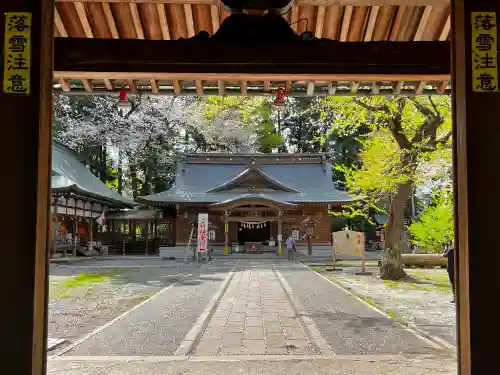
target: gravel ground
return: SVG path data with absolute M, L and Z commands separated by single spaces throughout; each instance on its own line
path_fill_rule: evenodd
M 48 331 L 49 337 L 67 339 L 66 345 L 106 323 L 179 279 L 186 270 L 187 265 L 164 268 L 157 267 L 153 268 L 100 268 L 101 263 L 95 261 L 84 267 L 79 263 L 77 267 L 52 265 L 50 271 Z M 85 275 L 90 275 L 91 282 L 86 282 L 89 278 Z M 78 282 L 82 277 L 85 282 Z
M 352 268 L 348 268 L 343 272 L 325 272 L 325 267 L 312 267 L 327 277 L 339 283 L 345 288 L 367 300 L 402 323 L 414 326 L 447 341 L 450 345 L 455 345 L 456 340 L 455 315 L 455 305 L 451 303 L 452 295 L 451 289 L 448 284 L 446 271 L 442 269 L 408 270 L 408 273 L 414 278 L 408 282 L 393 282 L 380 280 L 378 276 L 378 268 L 369 268 L 373 275 L 355 275 Z
M 192 275 L 181 279 L 170 289 L 156 297 L 113 324 L 64 354 L 72 356 L 133 355 L 172 355 L 213 296 L 216 293 L 228 272 L 227 267 L 209 266 L 194 270 Z M 152 269 L 145 271 L 149 273 Z
M 290 285 L 295 296 L 302 304 L 316 324 L 317 328 L 330 345 L 335 354 L 345 355 L 354 354 L 358 355 L 405 354 L 437 354 L 437 349 L 402 327 L 391 319 L 383 316 L 359 301 L 358 299 L 322 278 L 307 268 L 297 263 L 289 266 L 278 268 Z

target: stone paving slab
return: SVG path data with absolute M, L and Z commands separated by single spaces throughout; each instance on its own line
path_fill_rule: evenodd
M 253 269 L 238 270 L 207 327 L 194 353 L 197 356 L 249 354 L 254 355 L 272 354 L 276 355 L 305 354 L 312 354 L 313 346 L 308 340 L 307 335 L 285 293 L 278 278 L 272 268 L 272 264 L 265 264 Z

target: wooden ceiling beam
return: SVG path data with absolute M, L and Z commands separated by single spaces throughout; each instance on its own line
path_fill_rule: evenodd
M 299 15 L 299 9 L 298 5 L 294 2 L 291 7 L 291 19 L 290 26 L 296 33 L 298 29 Z
M 264 83 L 264 92 L 269 93 L 271 92 L 271 81 L 267 80 L 265 80 Z
M 296 76 L 311 77 L 325 77 L 325 80 L 339 81 L 336 77 L 376 76 L 381 78 L 370 80 L 389 81 L 382 77 L 425 77 L 442 75 L 450 76 L 450 42 L 415 42 L 393 43 L 376 42 L 366 43 L 346 43 L 326 42 L 320 44 L 308 42 L 300 42 L 301 54 L 297 54 L 286 45 L 277 44 L 272 47 L 274 54 L 266 54 L 256 45 L 233 45 L 221 49 L 218 44 L 212 44 L 210 40 L 199 42 L 195 40 L 161 41 L 117 39 L 55 38 L 54 71 L 93 72 L 114 72 L 112 77 L 103 77 L 113 79 L 125 74 L 129 79 L 134 71 L 143 76 L 148 74 L 147 79 L 156 78 L 156 74 L 176 75 L 185 77 L 218 74 L 225 74 L 229 69 L 236 77 L 240 74 L 256 74 L 260 76 L 267 75 L 271 81 L 277 76 L 289 76 L 291 80 L 299 81 Z M 424 79 L 428 81 L 438 81 L 438 79 Z
M 134 28 L 136 32 L 137 38 L 138 39 L 144 40 L 145 38 L 144 31 L 142 26 L 141 19 L 139 13 L 138 7 L 136 3 L 129 3 L 130 10 L 133 22 Z
M 287 80 L 285 84 L 285 93 L 290 94 L 292 92 L 293 86 L 293 81 L 291 80 Z
M 245 80 L 241 80 L 240 83 L 240 92 L 241 96 L 248 96 L 247 81 Z
M 299 6 L 305 5 L 320 6 L 392 6 L 405 5 L 409 6 L 448 5 L 450 4 L 450 0 L 295 0 L 294 5 Z M 203 5 L 220 5 L 222 1 L 216 0 L 55 0 L 56 3 L 61 2 L 74 3 L 78 2 L 85 3 L 125 3 L 125 4 L 133 2 L 137 4 L 145 3 L 154 4 L 180 4 Z
M 393 84 L 393 90 L 394 94 L 398 95 L 400 94 L 402 90 L 404 85 L 404 81 L 398 81 L 397 83 Z
M 364 37 L 364 41 L 368 42 L 372 40 L 374 30 L 375 30 L 376 23 L 380 7 L 378 6 L 372 6 L 370 11 L 370 15 L 369 18 Z
M 156 79 L 150 79 L 151 89 L 152 92 L 156 94 L 160 92 Z
M 422 40 L 422 35 L 423 35 L 429 19 L 429 17 L 432 11 L 432 6 L 426 6 L 424 10 L 423 14 L 420 20 L 416 33 L 414 37 L 414 41 L 418 41 Z
M 309 97 L 314 95 L 314 93 L 315 85 L 313 81 L 308 81 L 306 84 L 306 95 L 309 96 Z
M 436 88 L 437 92 L 440 94 L 446 93 L 445 92 L 449 85 L 449 81 L 447 80 L 443 81 L 442 80 Z
M 446 22 L 441 32 L 439 37 L 439 41 L 447 41 L 450 33 L 451 23 L 451 18 L 450 14 L 447 18 Z
M 86 92 L 89 93 L 91 93 L 93 91 L 93 87 L 92 83 L 90 79 L 82 79 L 82 83 Z
M 170 34 L 166 12 L 164 4 L 157 4 L 157 11 L 159 19 L 160 26 L 162 33 L 163 39 L 165 40 L 169 40 L 171 39 Z
M 93 38 L 94 36 L 93 37 L 92 27 L 91 27 L 87 16 L 87 12 L 83 3 L 79 2 L 75 2 L 74 5 L 76 9 L 78 16 L 79 19 L 83 28 L 85 35 L 88 38 Z
M 316 38 L 322 38 L 325 18 L 326 8 L 325 6 L 319 6 L 317 12 L 316 20 L 315 35 Z
M 396 16 L 393 23 L 389 38 L 390 41 L 396 41 L 398 36 L 399 31 L 404 14 L 406 10 L 406 5 L 402 5 L 404 6 L 399 6 Z
M 220 96 L 224 96 L 225 94 L 225 84 L 224 80 L 219 80 L 217 81 L 218 85 L 218 91 Z
M 220 16 L 219 5 L 211 5 L 211 16 L 213 33 L 215 34 L 218 30 L 220 26 Z
M 203 97 L 204 93 L 203 88 L 203 81 L 201 80 L 196 80 L 195 83 L 196 89 L 196 93 L 198 97 Z
M 352 81 L 351 84 L 350 91 L 352 94 L 356 94 L 358 90 L 360 85 L 360 81 Z
M 70 83 L 68 79 L 60 78 L 59 80 L 59 84 L 60 84 L 63 91 L 66 92 L 70 92 L 71 90 L 71 88 Z
M 329 82 L 328 85 L 328 95 L 330 96 L 334 96 L 336 92 L 337 84 L 337 82 Z
M 55 25 L 61 37 L 68 37 L 68 34 L 65 28 L 62 20 L 56 7 L 54 7 L 54 19 Z
M 104 79 L 104 84 L 107 90 L 110 91 L 114 91 L 114 86 L 111 80 L 109 79 Z
M 420 81 L 417 86 L 415 90 L 415 92 L 417 95 L 421 95 L 425 89 L 426 81 Z
M 111 34 L 112 38 L 117 39 L 120 37 L 117 29 L 113 14 L 109 3 L 102 3 L 103 12 L 105 16 L 109 30 Z
M 149 72 L 106 72 L 84 71 L 54 71 L 54 79 L 65 78 L 78 80 L 85 79 L 92 79 L 101 80 L 105 79 L 128 80 L 149 80 L 153 74 L 156 80 L 208 80 L 212 81 L 217 80 L 236 81 L 234 80 L 247 81 L 263 80 L 282 81 L 318 81 L 322 82 L 327 81 L 396 81 L 440 81 L 451 80 L 451 74 L 440 74 L 436 75 L 414 74 L 399 75 L 395 74 L 327 74 L 323 75 L 317 74 L 264 74 L 248 73 L 244 74 L 236 73 L 169 73 L 159 72 L 155 73 Z
M 127 78 L 126 81 L 130 91 L 134 93 L 135 93 L 139 90 L 137 90 L 137 86 L 134 79 L 132 78 Z
M 181 91 L 180 81 L 175 79 L 174 78 L 173 83 L 174 92 L 177 96 L 178 95 L 182 92 Z
M 351 19 L 353 11 L 353 7 L 351 6 L 346 6 L 344 10 L 343 18 L 340 35 L 339 40 L 346 43 L 348 35 Z
M 188 37 L 194 37 L 196 34 L 194 23 L 193 13 L 191 4 L 184 4 L 184 8 L 186 24 L 188 35 Z

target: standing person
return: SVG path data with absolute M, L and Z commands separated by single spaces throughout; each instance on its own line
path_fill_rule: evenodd
M 288 256 L 288 260 L 293 260 L 294 258 L 294 241 L 292 235 L 290 234 L 286 241 Z
M 453 295 L 453 299 L 452 301 L 454 304 L 455 300 L 455 279 L 454 275 L 455 271 L 455 256 L 454 241 L 452 241 L 452 242 L 445 251 L 444 256 L 447 257 L 447 270 L 452 288 Z

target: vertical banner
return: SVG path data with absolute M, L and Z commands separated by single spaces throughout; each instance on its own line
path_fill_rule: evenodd
M 494 92 L 498 91 L 498 77 L 497 54 L 497 37 L 496 12 L 471 12 L 472 40 L 472 87 L 474 92 Z
M 31 51 L 31 13 L 23 12 L 17 12 L 13 13 L 6 13 L 4 48 L 4 61 L 3 92 L 6 94 L 19 94 L 30 95 L 30 89 Z
M 198 213 L 198 230 L 197 243 L 198 253 L 204 253 L 207 251 L 208 243 L 208 238 L 207 234 L 208 230 L 208 214 L 204 213 L 200 213 L 199 215 Z

